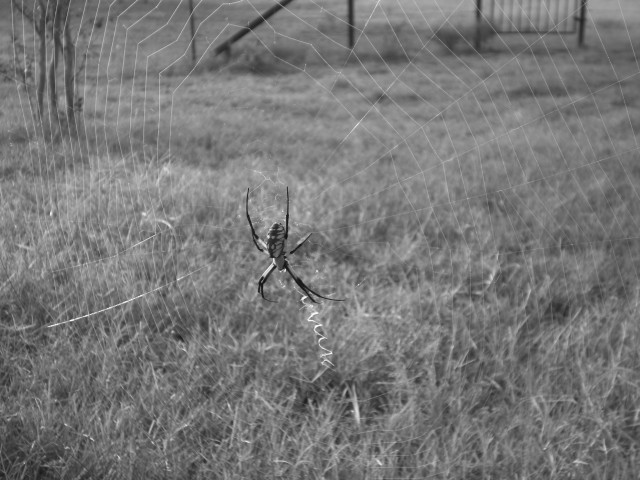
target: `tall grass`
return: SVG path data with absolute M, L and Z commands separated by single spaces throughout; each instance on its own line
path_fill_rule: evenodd
M 226 68 L 182 78 L 179 70 L 159 80 L 127 79 L 122 88 L 86 85 L 84 123 L 80 141 L 47 144 L 24 133 L 23 107 L 12 85 L 0 85 L 6 105 L 0 124 L 3 137 L 1 151 L 0 350 L 0 473 L 8 478 L 631 478 L 637 473 L 639 430 L 638 218 L 636 121 L 640 112 L 632 94 L 638 66 L 632 57 L 606 43 L 609 56 L 561 49 L 561 41 L 553 39 L 516 58 L 507 52 L 485 57 L 437 57 L 437 47 L 406 63 L 362 54 L 365 63 L 294 70 L 267 76 Z M 312 288 L 349 298 L 344 304 L 324 304 L 318 309 L 333 367 L 323 366 L 318 339 L 291 280 L 275 272 L 266 287 L 277 304 L 263 303 L 255 291 L 266 260 L 255 253 L 244 214 L 243 194 L 248 186 L 260 187 L 252 198 L 257 231 L 263 236 L 272 221 L 282 221 L 284 186 L 291 189 L 291 240 L 315 232 L 295 262 L 296 270 Z M 600 33 L 616 35 L 614 26 Z

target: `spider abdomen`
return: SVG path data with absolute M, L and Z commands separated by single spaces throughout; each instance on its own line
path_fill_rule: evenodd
M 285 228 L 282 224 L 275 222 L 270 228 L 267 234 L 266 244 L 267 246 L 268 252 L 271 258 L 278 258 L 284 255 L 285 243 Z

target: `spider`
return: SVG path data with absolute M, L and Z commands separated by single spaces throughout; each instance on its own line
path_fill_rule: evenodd
M 246 201 L 246 215 L 251 230 L 253 242 L 259 251 L 268 254 L 272 261 L 271 265 L 267 268 L 260 278 L 258 284 L 258 291 L 264 300 L 275 303 L 271 300 L 267 299 L 264 294 L 264 285 L 273 271 L 277 268 L 281 271 L 286 270 L 297 284 L 313 303 L 318 303 L 311 294 L 324 299 L 334 301 L 344 301 L 344 299 L 334 299 L 326 297 L 314 291 L 305 284 L 292 269 L 287 260 L 286 255 L 291 255 L 296 251 L 311 237 L 310 233 L 300 240 L 290 252 L 286 253 L 286 243 L 288 238 L 289 218 L 289 195 L 287 186 L 287 210 L 285 222 L 285 226 L 278 222 L 272 224 L 267 234 L 266 243 L 257 235 L 251 221 L 249 213 L 249 189 L 247 190 Z

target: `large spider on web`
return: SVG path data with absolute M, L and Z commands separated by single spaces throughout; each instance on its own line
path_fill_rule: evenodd
M 310 237 L 311 233 L 307 235 L 299 241 L 291 251 L 286 252 L 286 243 L 288 238 L 289 222 L 289 193 L 287 188 L 287 209 L 285 222 L 285 226 L 278 222 L 273 223 L 268 231 L 266 242 L 259 238 L 254 229 L 249 213 L 249 188 L 247 189 L 246 202 L 246 215 L 251 230 L 253 242 L 259 251 L 268 254 L 272 261 L 271 265 L 267 268 L 260 278 L 258 284 L 258 291 L 264 300 L 274 302 L 266 298 L 264 294 L 264 285 L 271 274 L 276 268 L 281 271 L 286 270 L 297 284 L 312 302 L 318 303 L 311 294 L 321 298 L 333 301 L 344 301 L 344 299 L 335 299 L 326 297 L 316 292 L 306 285 L 292 269 L 288 261 L 286 256 L 292 254 L 300 248 Z

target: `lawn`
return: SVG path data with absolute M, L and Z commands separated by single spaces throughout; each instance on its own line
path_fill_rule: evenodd
M 353 54 L 346 49 L 345 5 L 334 2 L 295 5 L 234 47 L 229 60 L 212 57 L 213 47 L 268 2 L 222 4 L 206 1 L 197 7 L 199 62 L 191 63 L 186 2 L 102 2 L 81 21 L 101 17 L 101 26 L 79 40 L 90 52 L 77 86 L 84 102 L 78 139 L 59 134 L 49 142 L 35 132 L 25 88 L 0 82 L 0 226 L 0 476 L 8 478 L 256 478 L 363 479 L 634 478 L 640 461 L 640 245 L 638 48 L 631 35 L 640 25 L 640 11 L 630 2 L 594 1 L 585 48 L 577 49 L 574 37 L 490 37 L 481 56 L 466 41 L 473 11 L 434 1 L 381 4 L 357 2 L 360 39 Z M 258 278 L 271 261 L 255 249 L 244 211 L 248 187 L 252 221 L 262 239 L 273 222 L 285 222 L 287 186 L 290 194 L 290 247 L 309 232 L 312 238 L 289 259 L 295 270 L 317 293 L 346 301 L 311 304 L 286 273 L 275 272 L 264 287 L 268 303 L 257 294 Z M 434 34 L 448 15 L 460 37 L 451 51 Z M 18 31 L 28 52 L 33 40 L 2 6 L 1 31 Z M 12 59 L 11 41 L 0 53 L 4 66 Z

